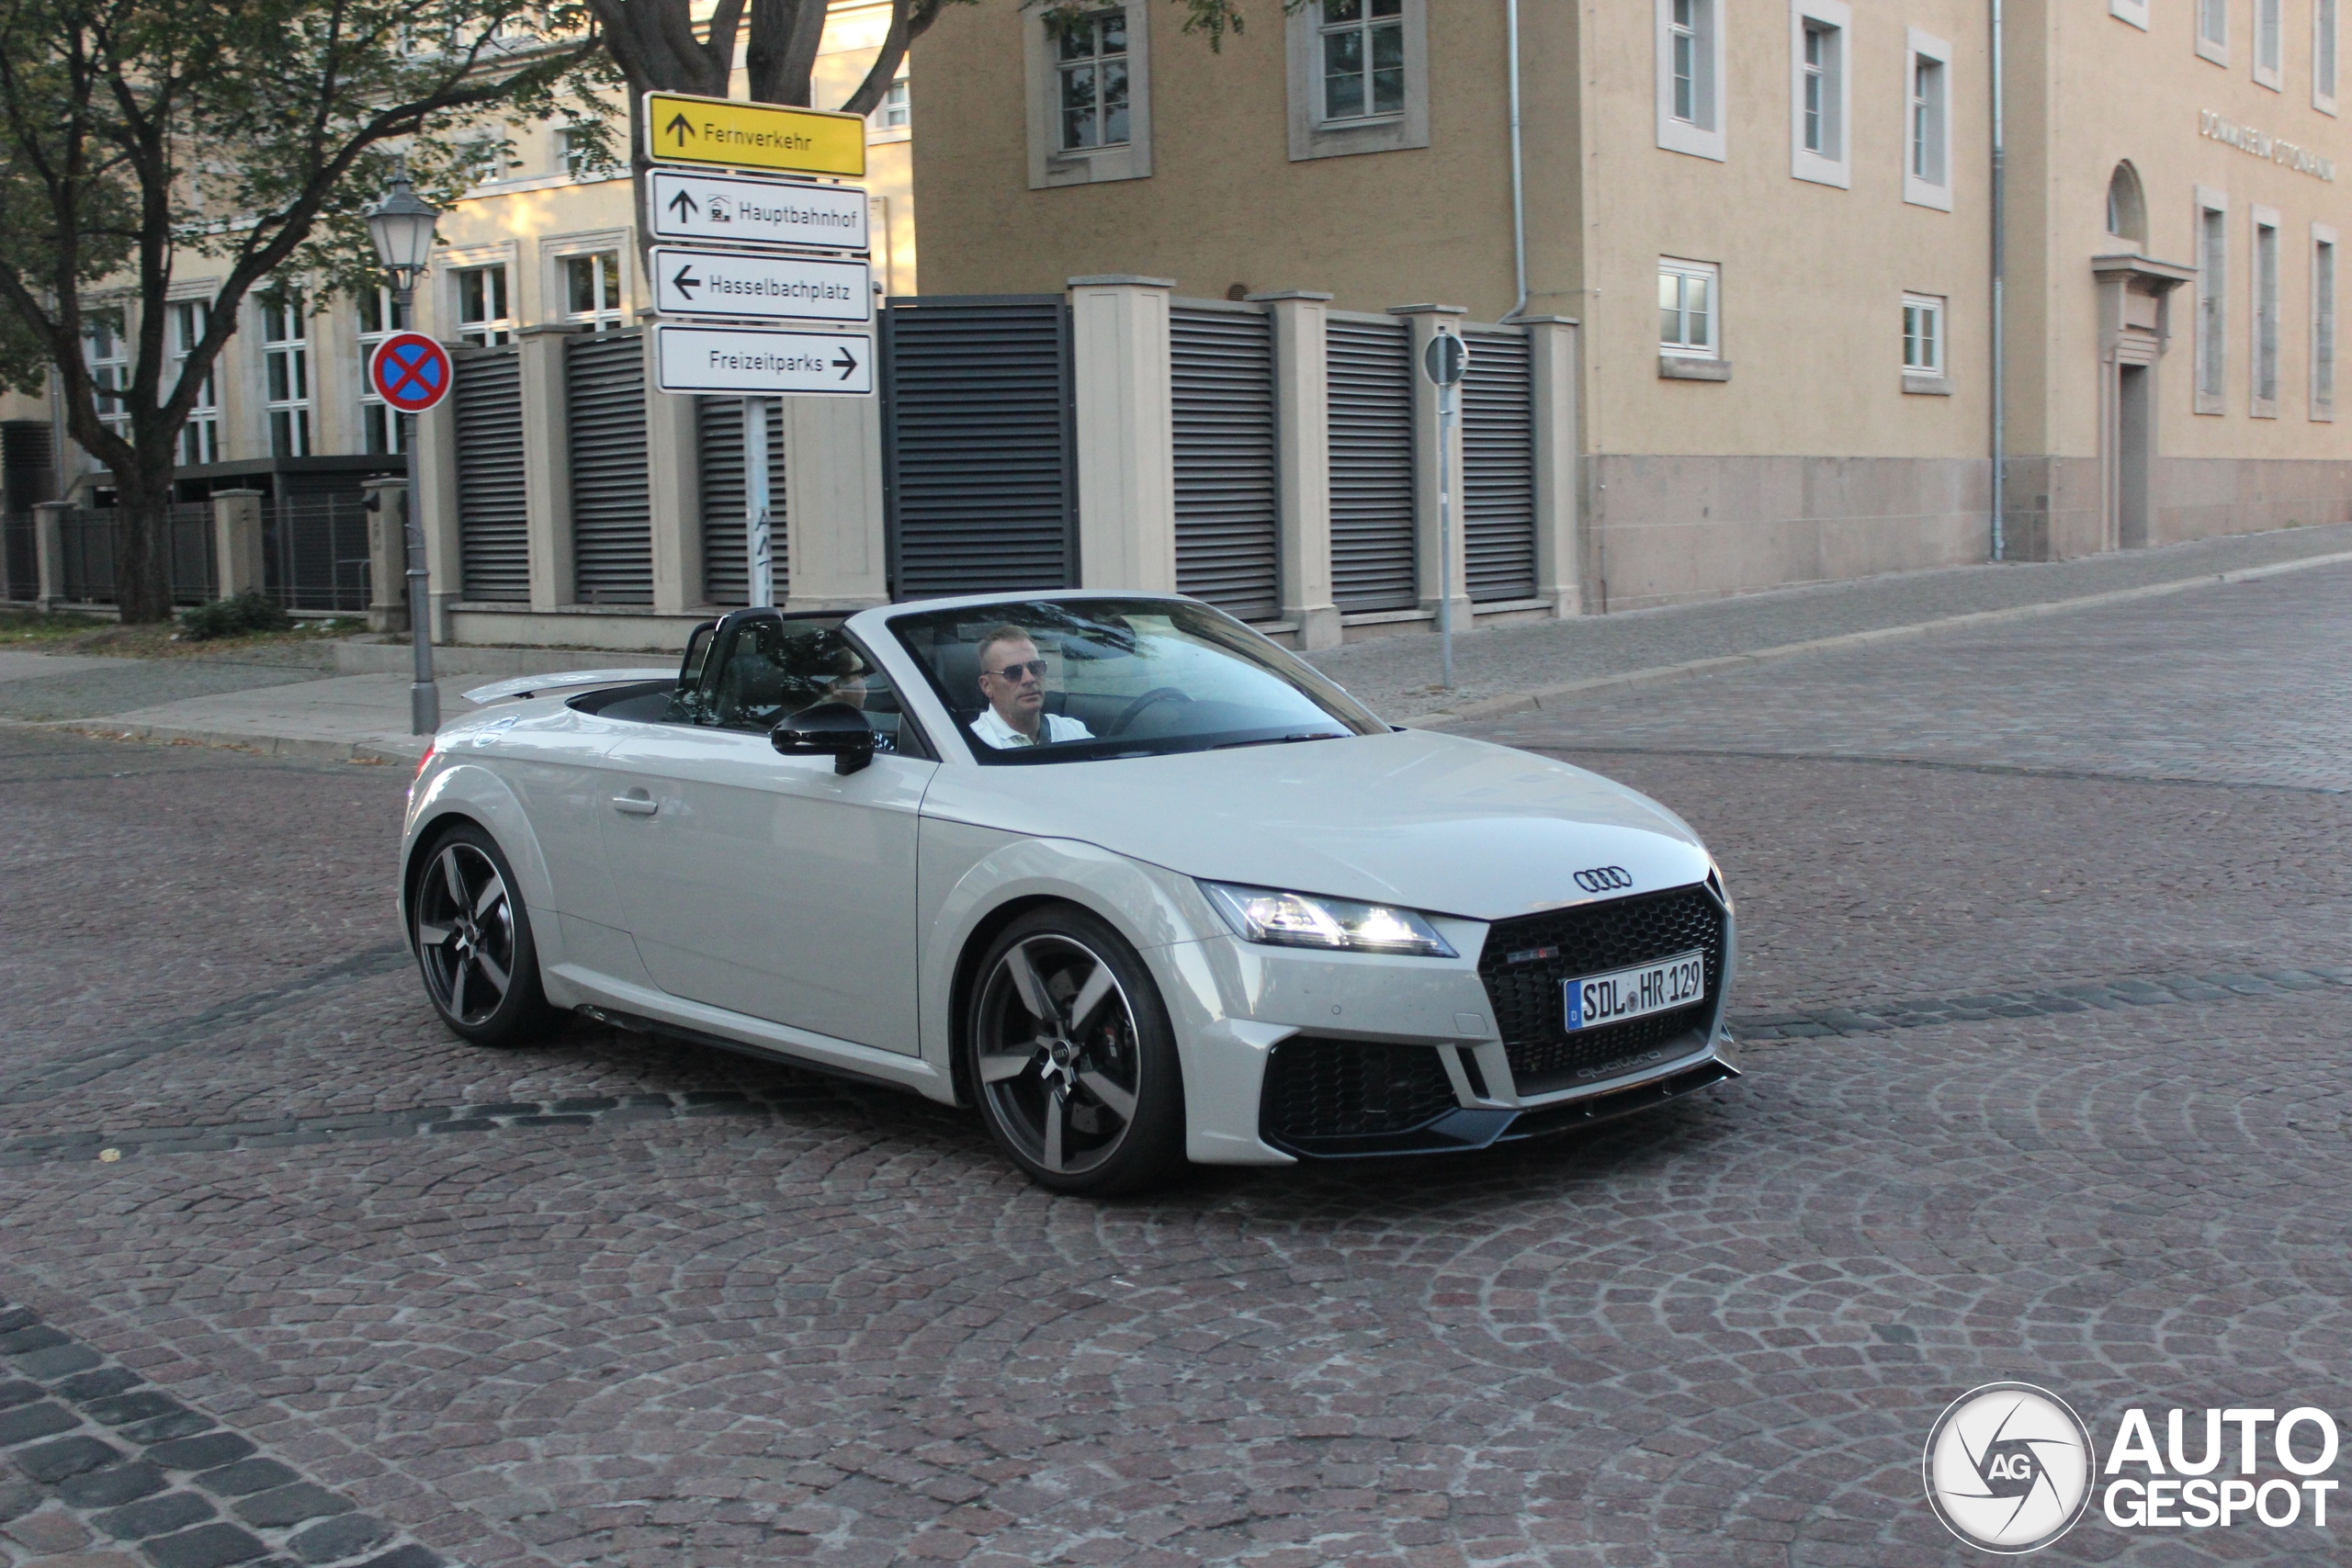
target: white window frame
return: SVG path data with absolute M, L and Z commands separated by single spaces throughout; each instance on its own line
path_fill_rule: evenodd
M 83 312 L 82 344 L 85 363 L 95 389 L 115 395 L 128 388 L 130 378 L 130 310 L 127 304 L 111 303 L 89 306 Z M 123 439 L 130 440 L 130 418 L 119 395 L 94 397 L 100 423 Z M 110 352 L 102 355 L 93 352 L 92 327 L 105 322 L 111 338 Z M 112 402 L 114 412 L 107 412 L 107 402 Z
M 867 133 L 869 144 L 909 141 L 911 134 L 911 99 L 910 74 L 904 64 L 887 89 L 883 96 L 867 117 Z
M 2224 415 L 2228 344 L 2227 300 L 2228 199 L 2224 192 L 2199 186 L 2194 191 L 2192 244 L 2198 274 L 2195 285 L 2193 335 L 2194 343 L 2193 412 L 2207 415 Z M 2218 243 L 2207 243 L 2208 220 L 2216 215 L 2220 220 Z
M 1656 92 L 1657 145 L 1662 149 L 1723 162 L 1727 160 L 1724 102 L 1725 59 L 1724 13 L 1726 0 L 1691 0 L 1694 63 L 1692 115 L 1685 118 L 1675 112 L 1674 40 L 1678 30 L 1674 10 L 1676 0 L 1655 0 Z
M 264 404 L 264 428 L 267 454 L 275 458 L 314 456 L 318 435 L 312 360 L 311 318 L 303 288 L 290 283 L 281 291 L 255 298 L 262 328 L 259 333 Z M 277 383 L 281 371 L 285 390 L 281 393 Z M 273 335 L 285 328 L 285 336 Z
M 2307 415 L 2313 422 L 2332 422 L 2338 342 L 2336 325 L 2341 255 L 2335 228 L 2315 222 L 2311 225 L 2311 290 L 2310 394 Z
M 552 299 L 560 308 L 555 318 L 567 324 L 584 326 L 592 332 L 616 332 L 626 325 L 628 314 L 628 288 L 621 248 L 615 245 L 594 246 L 575 245 L 550 256 L 556 290 Z M 582 310 L 573 304 L 571 288 L 573 265 L 598 257 L 610 258 L 609 273 L 600 267 L 594 276 L 595 292 L 602 295 L 609 286 L 612 297 Z
M 2224 68 L 2230 63 L 2229 29 L 2229 0 L 2190 0 L 2195 11 L 2194 24 L 2195 51 L 2200 57 Z M 2218 32 L 2213 29 L 2218 23 Z
M 1140 0 L 1129 4 L 1094 6 L 1086 13 L 1091 17 L 1123 9 L 1127 26 L 1128 140 L 1125 143 L 1066 151 L 1060 144 L 1060 73 L 1057 36 L 1047 27 L 1047 7 L 1024 7 L 1022 13 L 1027 84 L 1029 187 L 1035 188 L 1148 177 L 1152 174 L 1151 59 L 1151 6 Z
M 2111 16 L 2144 31 L 2149 30 L 2151 26 L 2147 0 L 2109 0 L 2109 11 Z
M 515 270 L 510 258 L 502 255 L 456 266 L 449 271 L 449 291 L 456 338 L 476 346 L 494 346 L 512 342 L 520 323 L 515 302 Z M 494 272 L 501 277 L 499 299 L 484 299 L 485 310 L 492 302 L 501 307 L 500 313 L 485 315 L 469 321 L 465 316 L 466 276 L 470 274 Z
M 1850 189 L 1851 8 L 1840 0 L 1790 0 L 1792 175 L 1799 180 Z M 1818 152 L 1807 146 L 1808 121 L 1813 107 L 1811 95 L 1817 80 L 1823 146 Z M 1808 57 L 1809 37 L 1816 34 L 1824 38 L 1826 57 L 1817 71 Z
M 1905 292 L 1900 297 L 1904 314 L 1901 347 L 1905 390 L 1943 389 L 1940 386 L 1934 389 L 1915 389 L 1907 384 L 1918 380 L 1932 380 L 1940 384 L 1949 378 L 1947 334 L 1949 299 L 1945 297 Z M 1927 313 L 1932 324 L 1927 338 L 1932 363 L 1923 366 L 1912 362 L 1909 350 L 1916 335 L 1910 331 L 1912 312 L 1916 310 Z
M 2282 336 L 2281 308 L 2283 263 L 2280 254 L 2281 216 L 2274 208 L 2250 204 L 2248 297 L 2250 304 L 2249 413 L 2254 418 L 2276 419 L 2278 415 Z
M 1429 147 L 1429 105 L 1428 0 L 1403 0 L 1400 16 L 1404 61 L 1404 104 L 1402 111 L 1335 119 L 1325 118 L 1322 59 L 1323 9 L 1320 0 L 1311 0 L 1285 17 L 1286 101 L 1289 155 L 1291 162 Z
M 373 294 L 379 325 L 372 331 L 367 326 L 366 298 L 355 301 L 354 315 L 359 385 L 359 434 L 361 450 L 371 455 L 398 455 L 402 452 L 400 418 L 377 394 L 368 369 L 377 345 L 394 331 L 403 330 L 411 323 L 401 317 L 390 286 L 375 285 Z
M 1951 128 L 1954 90 L 1951 44 L 1917 28 L 1906 29 L 1905 66 L 1903 75 L 1903 199 L 1906 203 L 1949 212 L 1953 209 L 1952 174 L 1954 164 Z M 1932 62 L 1937 67 L 1941 101 L 1929 107 L 1923 128 L 1917 98 L 1917 85 L 1922 61 Z M 1932 179 L 1913 173 L 1919 162 L 1918 142 L 1923 132 L 1928 137 L 1939 165 Z
M 2283 57 L 2285 27 L 2284 0 L 2253 0 L 2252 38 L 2251 42 L 2252 77 L 2256 85 L 2277 91 L 2283 91 Z
M 2338 113 L 2337 96 L 2338 73 L 2340 69 L 2341 17 L 2340 0 L 2312 0 L 2312 107 L 2333 117 Z
M 1662 255 L 1658 261 L 1657 271 L 1660 281 L 1669 277 L 1703 279 L 1707 283 L 1709 306 L 1706 314 L 1710 342 L 1704 345 L 1692 344 L 1686 331 L 1680 343 L 1668 343 L 1661 330 L 1658 351 L 1662 358 L 1718 361 L 1723 359 L 1723 309 L 1720 265 Z
M 204 376 L 178 438 L 176 462 L 181 466 L 198 466 L 220 462 L 217 363 Z M 171 383 L 164 395 L 173 396 L 193 348 L 209 326 L 209 298 L 193 297 L 166 301 L 166 345 L 170 355 Z

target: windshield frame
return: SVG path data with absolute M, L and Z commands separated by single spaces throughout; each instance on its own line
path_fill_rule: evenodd
M 1215 605 L 1183 596 L 1104 590 L 1079 590 L 920 601 L 889 606 L 876 616 L 888 631 L 888 652 L 921 680 L 924 695 L 938 705 L 942 719 L 974 762 L 986 766 L 1036 766 L 1187 754 L 1214 750 L 1283 743 L 1302 728 L 1298 721 L 1252 729 L 1218 731 L 1196 736 L 1161 736 L 1144 740 L 1113 736 L 1031 747 L 994 748 L 978 739 L 957 717 L 962 705 L 944 689 L 941 672 L 906 635 L 912 623 L 944 614 L 983 614 L 1000 610 L 1017 622 L 1024 606 L 1053 606 L 1080 615 L 1119 612 L 1164 616 L 1176 610 L 1199 621 L 1183 632 L 1290 686 L 1340 733 L 1311 739 L 1350 739 L 1387 733 L 1393 728 L 1313 665 Z

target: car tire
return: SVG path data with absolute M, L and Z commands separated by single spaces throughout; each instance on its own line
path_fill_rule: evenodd
M 962 1041 L 967 1078 L 991 1138 L 1034 1181 L 1058 1193 L 1101 1198 L 1136 1191 L 1166 1181 L 1183 1163 L 1184 1128 L 1182 1071 L 1164 1004 L 1148 972 L 1131 946 L 1108 923 L 1071 905 L 1051 905 L 1023 912 L 994 936 L 974 973 Z
M 546 1000 L 530 920 L 510 864 L 492 837 L 472 823 L 458 823 L 437 836 L 415 863 L 408 901 L 410 937 L 429 998 L 447 1028 L 473 1043 L 500 1048 L 527 1043 L 549 1032 L 557 1017 Z

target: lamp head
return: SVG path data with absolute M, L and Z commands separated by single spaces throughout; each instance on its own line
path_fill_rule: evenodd
M 414 195 L 403 164 L 396 165 L 390 189 L 378 203 L 366 210 L 365 218 L 380 260 L 402 288 L 412 288 L 416 277 L 427 270 L 439 210 Z

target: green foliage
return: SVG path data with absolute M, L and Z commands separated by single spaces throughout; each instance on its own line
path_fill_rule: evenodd
M 288 630 L 294 625 L 291 617 L 271 599 L 258 590 L 250 590 L 232 598 L 218 600 L 180 613 L 180 636 L 187 641 L 207 641 L 220 638 Z
M 1182 31 L 1206 38 L 1213 51 L 1221 52 L 1222 42 L 1228 33 L 1238 37 L 1246 31 L 1246 16 L 1238 0 L 1176 0 L 1184 16 Z M 1079 0 L 1020 0 L 1024 8 L 1035 6 L 1043 12 L 1048 29 L 1057 34 L 1066 28 L 1094 14 L 1100 8 Z M 1287 17 L 1314 0 L 1283 0 L 1282 12 Z

